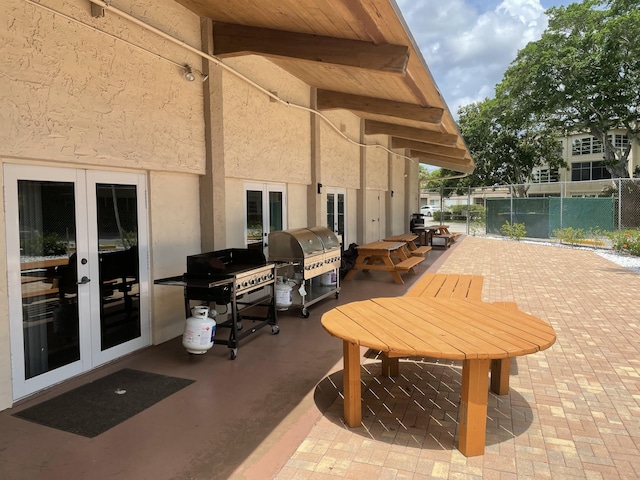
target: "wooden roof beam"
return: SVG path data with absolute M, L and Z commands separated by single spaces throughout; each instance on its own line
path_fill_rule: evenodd
M 467 151 L 464 149 L 421 142 L 400 138 L 396 138 L 392 137 L 391 148 L 405 148 L 416 151 L 424 152 L 428 154 L 439 154 L 458 158 L 462 158 L 466 155 Z
M 457 158 L 441 155 L 425 153 L 425 152 L 410 150 L 409 152 L 409 156 L 416 158 L 422 163 L 428 164 L 455 171 L 466 173 L 472 173 L 475 166 L 473 160 L 467 157 L 463 158 Z
M 436 131 L 432 131 L 395 124 L 387 123 L 371 120 L 365 120 L 365 134 L 369 135 L 384 134 L 390 136 L 443 145 L 455 145 L 458 140 L 458 136 L 454 134 L 447 134 Z
M 317 94 L 317 103 L 320 110 L 342 109 L 406 119 L 423 122 L 436 124 L 440 123 L 444 111 L 442 108 L 430 107 L 376 98 L 318 89 Z
M 277 57 L 283 57 L 397 74 L 405 76 L 409 55 L 409 47 L 401 45 L 377 44 L 370 42 L 307 34 L 216 22 L 213 26 L 213 37 L 214 55 L 221 58 L 252 54 Z

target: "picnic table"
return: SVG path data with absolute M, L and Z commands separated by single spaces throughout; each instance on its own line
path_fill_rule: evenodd
M 362 417 L 360 373 L 360 347 L 368 347 L 382 352 L 391 360 L 409 356 L 422 356 L 462 361 L 462 376 L 458 449 L 466 456 L 475 456 L 484 454 L 489 381 L 488 376 L 492 360 L 509 358 L 538 352 L 551 346 L 556 338 L 553 328 L 542 320 L 517 309 L 506 309 L 496 305 L 480 301 L 454 298 L 403 297 L 379 298 L 349 303 L 333 309 L 323 315 L 321 321 L 324 328 L 332 335 L 343 340 L 344 364 L 344 419 L 350 427 L 360 427 Z M 508 392 L 508 385 L 494 385 L 492 380 L 492 391 Z M 508 375 L 498 380 L 503 383 L 509 381 Z
M 378 241 L 358 246 L 357 248 L 358 254 L 354 267 L 345 275 L 344 280 L 351 280 L 358 270 L 366 271 L 371 270 L 377 270 L 388 271 L 391 275 L 396 283 L 401 284 L 405 284 L 399 272 L 410 272 L 415 274 L 414 267 L 423 261 L 425 257 L 411 256 L 405 242 L 392 242 Z
M 383 239 L 386 242 L 402 242 L 406 243 L 410 256 L 423 256 L 431 250 L 431 246 L 421 245 L 419 248 L 415 243 L 415 241 L 418 237 L 418 235 L 409 233 L 410 234 L 403 234 L 391 236 Z
M 432 232 L 431 240 L 431 244 L 433 247 L 433 238 L 441 238 L 444 242 L 443 247 L 448 248 L 454 242 L 456 237 L 460 235 L 459 233 L 451 233 L 449 230 L 450 226 L 443 224 L 439 224 L 435 225 L 432 225 L 428 227 Z

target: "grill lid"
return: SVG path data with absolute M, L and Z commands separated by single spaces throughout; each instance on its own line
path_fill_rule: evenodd
M 299 259 L 324 253 L 324 245 L 320 237 L 308 228 L 295 229 L 272 232 L 269 235 L 269 257 L 271 260 L 276 259 Z
M 325 227 L 318 226 L 308 228 L 317 235 L 321 240 L 324 246 L 325 251 L 327 251 L 340 248 L 339 240 L 335 233 L 331 230 Z

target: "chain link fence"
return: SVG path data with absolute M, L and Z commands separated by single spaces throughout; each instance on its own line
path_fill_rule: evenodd
M 421 189 L 421 207 L 429 206 L 435 222 L 446 222 L 454 225 L 457 230 L 470 234 L 488 234 L 502 235 L 501 228 L 506 223 L 523 223 L 528 237 L 548 239 L 557 237 L 560 231 L 573 229 L 596 235 L 603 235 L 611 231 L 640 228 L 640 180 L 624 178 L 593 181 L 569 182 L 553 182 L 471 188 L 461 192 L 457 189 Z

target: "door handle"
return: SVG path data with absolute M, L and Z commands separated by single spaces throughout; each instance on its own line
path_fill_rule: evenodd
M 86 284 L 90 282 L 90 280 L 87 276 L 83 276 L 80 281 L 77 282 L 78 285 L 82 285 Z

